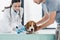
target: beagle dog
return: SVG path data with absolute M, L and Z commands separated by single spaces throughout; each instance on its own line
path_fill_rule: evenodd
M 40 30 L 40 26 L 37 26 L 35 22 L 34 21 L 31 21 L 27 22 L 26 26 L 25 24 L 26 30 L 28 33 L 26 34 L 32 34 L 39 30 Z

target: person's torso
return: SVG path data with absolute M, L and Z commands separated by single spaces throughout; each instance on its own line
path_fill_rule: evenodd
M 29 16 L 29 20 L 31 20 L 37 22 L 40 20 L 41 20 L 42 16 L 42 3 L 40 4 L 33 3 L 35 2 L 33 0 L 29 0 L 32 2 L 30 3 L 29 4 L 29 13 L 27 13 L 31 16 Z

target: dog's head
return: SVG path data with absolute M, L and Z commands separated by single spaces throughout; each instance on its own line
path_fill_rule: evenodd
M 30 33 L 34 33 L 32 32 L 36 31 L 37 27 L 35 22 L 34 21 L 30 21 L 26 23 L 28 24 L 24 25 L 26 26 L 26 30 Z

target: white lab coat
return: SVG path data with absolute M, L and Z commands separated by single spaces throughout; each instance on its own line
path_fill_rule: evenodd
M 6 9 L 2 15 L 2 18 L 0 20 L 0 33 L 15 33 L 17 31 L 14 31 L 16 27 L 16 26 L 21 25 L 23 14 L 23 8 L 21 6 L 20 11 L 20 16 L 18 16 L 18 14 L 19 12 L 16 13 L 13 9 L 12 7 L 10 12 L 10 8 Z M 10 17 L 10 13 L 11 11 L 11 15 Z

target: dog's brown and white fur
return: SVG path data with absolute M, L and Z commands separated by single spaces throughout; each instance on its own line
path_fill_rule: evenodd
M 34 21 L 31 21 L 27 22 L 26 26 L 25 24 L 26 29 L 30 35 L 31 34 L 34 33 L 38 30 L 40 30 L 40 26 L 37 26 L 35 22 Z

